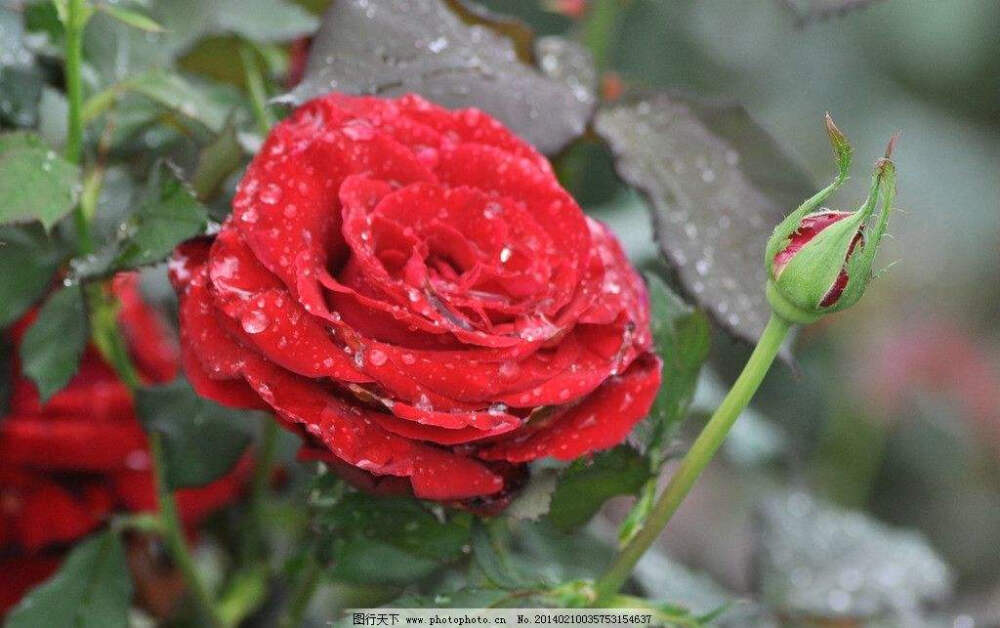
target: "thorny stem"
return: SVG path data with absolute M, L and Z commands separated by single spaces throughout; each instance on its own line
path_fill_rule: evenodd
M 679 467 L 654 505 L 643 527 L 619 553 L 603 576 L 595 584 L 596 598 L 594 606 L 607 605 L 626 582 L 634 566 L 655 540 L 688 494 L 695 482 L 721 445 L 733 424 L 752 398 L 770 367 L 791 327 L 791 323 L 773 314 L 770 319 L 757 345 L 737 380 L 700 433 L 683 459 Z

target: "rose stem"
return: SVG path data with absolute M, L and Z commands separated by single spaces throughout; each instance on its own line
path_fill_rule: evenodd
M 165 468 L 160 434 L 154 431 L 149 433 L 150 454 L 152 471 L 155 478 L 158 507 L 159 531 L 174 562 L 180 570 L 189 589 L 213 626 L 221 627 L 226 625 L 219 615 L 212 598 L 203 584 L 187 545 L 178 515 L 174 497 L 166 483 Z M 130 357 L 126 344 L 117 326 L 115 299 L 103 292 L 100 286 L 95 285 L 89 291 L 94 341 L 100 351 L 113 366 L 121 379 L 133 393 L 142 384 L 140 376 Z
M 752 398 L 770 367 L 793 323 L 772 314 L 754 350 L 738 378 L 694 442 L 654 506 L 641 530 L 618 554 L 608 569 L 595 584 L 595 605 L 600 606 L 617 593 L 626 581 L 635 565 L 658 536 L 687 495 L 695 482 L 721 445 L 731 427 Z
M 222 627 L 226 624 L 219 615 L 211 596 L 201 581 L 193 558 L 187 546 L 173 496 L 166 482 L 165 469 L 160 433 L 153 431 L 149 436 L 151 458 L 155 478 L 160 514 L 163 524 L 164 540 L 176 565 L 184 576 L 187 585 L 213 626 Z
M 267 94 L 262 74 L 256 60 L 253 48 L 247 42 L 240 42 L 239 53 L 244 70 L 244 75 L 248 92 L 250 96 L 254 115 L 259 131 L 263 137 L 267 135 L 274 123 L 274 118 L 267 104 Z
M 260 443 L 257 449 L 252 481 L 251 508 L 253 516 L 253 530 L 250 551 L 253 557 L 257 558 L 264 555 L 266 547 L 265 532 L 267 521 L 267 514 L 266 510 L 271 472 L 276 448 L 278 433 L 278 425 L 272 417 L 266 417 L 261 428 Z
M 89 17 L 89 9 L 84 0 L 69 0 L 66 7 L 65 24 L 65 64 L 64 69 L 68 107 L 67 128 L 67 137 L 65 149 L 65 158 L 71 163 L 77 165 L 81 162 L 84 125 L 81 112 L 83 96 L 82 83 L 82 54 L 83 32 Z M 79 252 L 84 253 L 90 252 L 92 245 L 88 221 L 82 206 L 78 204 L 74 211 L 74 221 L 77 233 Z
M 307 560 L 307 565 L 300 570 L 297 578 L 298 582 L 293 591 L 285 614 L 281 619 L 279 624 L 280 628 L 296 628 L 302 624 L 302 620 L 319 583 L 320 566 L 316 559 L 310 556 Z

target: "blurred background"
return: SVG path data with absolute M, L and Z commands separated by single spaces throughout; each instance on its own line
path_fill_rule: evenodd
M 895 129 L 903 131 L 896 155 L 900 175 L 897 208 L 880 260 L 889 269 L 858 306 L 803 331 L 794 348 L 798 368 L 774 368 L 755 405 L 756 413 L 743 421 L 727 451 L 663 536 L 672 556 L 703 569 L 728 586 L 745 591 L 753 587 L 755 492 L 750 486 L 774 477 L 850 508 L 864 510 L 885 523 L 919 529 L 955 571 L 959 596 L 954 606 L 1000 626 L 1000 316 L 1000 37 L 1000 4 L 994 0 L 886 0 L 837 15 L 810 18 L 809 6 L 835 3 L 764 0 L 635 0 L 615 4 L 609 36 L 596 50 L 605 74 L 605 95 L 618 86 L 678 89 L 703 97 L 740 102 L 819 183 L 835 172 L 821 118 L 828 110 L 856 147 L 855 176 L 830 205 L 851 210 L 864 199 L 868 168 Z M 636 262 L 645 264 L 656 255 L 644 206 L 638 197 L 622 193 L 600 148 L 589 152 L 586 184 L 574 191 L 590 211 L 615 226 Z M 574 19 L 584 2 L 485 2 L 495 11 L 519 15 L 541 33 L 592 35 L 587 11 L 607 9 L 598 1 Z M 706 410 L 736 372 L 742 347 L 721 336 L 714 342 L 715 365 L 698 392 Z

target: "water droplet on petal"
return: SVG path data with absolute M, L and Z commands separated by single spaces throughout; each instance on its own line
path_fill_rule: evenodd
M 369 355 L 369 359 L 372 365 L 377 367 L 385 364 L 387 360 L 387 355 L 382 351 L 378 349 L 373 349 Z
M 272 205 L 276 204 L 282 197 L 282 190 L 277 184 L 270 183 L 260 192 L 259 197 L 261 201 L 267 204 Z
M 250 310 L 241 317 L 241 325 L 245 332 L 249 334 L 256 334 L 265 330 L 270 324 L 270 320 L 266 314 L 260 310 Z

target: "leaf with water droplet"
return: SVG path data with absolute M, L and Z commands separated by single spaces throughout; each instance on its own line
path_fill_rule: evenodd
M 79 196 L 79 169 L 65 160 L 49 147 L 35 133 L 19 132 L 0 135 L 0 223 L 7 224 L 40 221 L 47 229 L 71 211 Z
M 657 244 L 676 274 L 686 295 L 703 308 L 728 332 L 751 343 L 756 342 L 771 313 L 764 292 L 766 278 L 763 258 L 766 243 L 775 225 L 814 191 L 808 177 L 781 150 L 771 137 L 738 106 L 706 105 L 687 98 L 662 93 L 634 98 L 599 111 L 594 128 L 610 145 L 616 157 L 616 167 L 622 178 L 642 191 L 650 202 Z
M 843 510 L 802 492 L 795 491 L 771 496 L 762 504 L 759 555 L 761 595 L 770 607 L 791 618 L 883 619 L 894 625 L 915 625 L 910 622 L 919 618 L 923 605 L 943 601 L 950 595 L 953 578 L 950 569 L 919 533 L 892 528 L 861 513 Z
M 73 284 L 62 288 L 52 294 L 38 312 L 38 316 L 25 334 L 20 346 L 20 354 L 23 372 L 36 384 L 42 402 L 46 401 L 65 386 L 76 372 L 89 337 L 89 326 L 83 291 L 80 285 Z
M 161 434 L 166 471 L 166 484 L 172 489 L 207 485 L 231 471 L 249 444 L 248 415 L 246 411 L 230 409 L 198 396 L 185 380 L 179 379 L 166 385 L 142 387 L 135 392 L 136 412 L 145 430 Z
M 394 97 L 412 91 L 448 108 L 477 107 L 491 114 L 544 153 L 554 153 L 584 131 L 596 100 L 593 92 L 594 72 L 584 51 L 573 44 L 546 38 L 538 49 L 542 71 L 522 62 L 512 41 L 483 23 L 466 24 L 441 0 L 342 0 L 331 5 L 313 42 L 304 79 L 290 95 L 299 102 L 333 91 Z
M 126 628 L 129 624 L 129 611 L 132 595 L 132 584 L 124 547 L 117 533 L 110 529 L 81 542 L 66 557 L 59 569 L 47 580 L 27 593 L 10 612 L 4 625 L 8 628 L 34 628 L 40 626 L 72 626 L 90 628 Z

